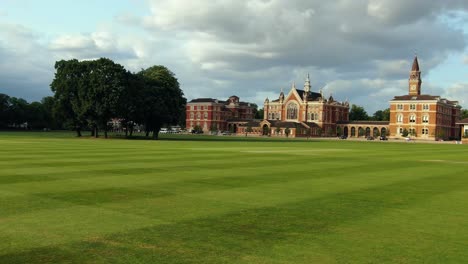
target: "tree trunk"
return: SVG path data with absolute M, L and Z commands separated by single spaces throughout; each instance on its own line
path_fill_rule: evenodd
M 76 127 L 76 129 L 77 137 L 81 137 L 82 136 L 81 131 L 79 127 Z
M 106 128 L 104 131 L 105 138 L 107 139 L 108 137 L 108 132 Z
M 134 126 L 132 123 L 129 127 L 130 131 L 130 137 L 132 137 L 133 136 Z
M 155 130 L 153 132 L 153 139 L 156 140 L 158 139 L 159 131 Z
M 98 128 L 96 124 L 94 127 L 95 133 L 95 138 L 98 138 L 99 136 L 98 132 Z
M 128 130 L 129 128 L 128 123 L 127 121 L 126 125 L 125 129 L 126 127 L 125 132 L 125 137 L 128 137 Z

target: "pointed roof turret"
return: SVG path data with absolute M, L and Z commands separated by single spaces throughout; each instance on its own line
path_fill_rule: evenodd
M 310 92 L 311 88 L 310 81 L 309 73 L 307 76 L 307 78 L 304 85 L 304 91 L 306 92 Z
M 412 71 L 419 71 L 419 65 L 418 61 L 417 56 L 415 56 L 412 67 Z

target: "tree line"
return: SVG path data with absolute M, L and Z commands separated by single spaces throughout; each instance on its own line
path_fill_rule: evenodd
M 5 94 L 0 94 L 0 129 L 4 129 L 8 128 L 13 129 L 17 129 L 21 128 L 26 129 L 42 129 L 46 128 L 51 129 L 60 129 L 62 128 L 54 114 L 54 98 L 50 96 L 44 98 L 39 102 L 35 102 L 29 103 L 25 100 L 21 98 L 11 97 Z
M 62 60 L 55 63 L 55 76 L 50 86 L 54 95 L 50 97 L 45 97 L 42 101 L 29 104 L 24 100 L 4 95 L 0 96 L 0 126 L 7 127 L 13 127 L 26 123 L 32 128 L 48 127 L 53 128 L 68 128 L 76 131 L 77 136 L 81 136 L 83 130 L 91 130 L 93 136 L 98 137 L 101 131 L 106 138 L 109 130 L 109 121 L 114 118 L 118 119 L 125 128 L 126 133 L 132 134 L 136 124 L 143 125 L 147 137 L 152 133 L 152 138 L 157 138 L 161 127 L 166 124 L 176 124 L 180 121 L 184 121 L 186 100 L 175 76 L 170 70 L 163 66 L 153 66 L 136 73 L 132 73 L 120 65 L 107 58 L 102 58 L 97 60 L 79 61 L 75 59 L 69 60 Z M 41 118 L 33 118 L 32 116 L 39 113 L 44 113 Z M 33 120 L 44 120 L 39 123 Z M 43 109 L 37 112 L 33 109 Z

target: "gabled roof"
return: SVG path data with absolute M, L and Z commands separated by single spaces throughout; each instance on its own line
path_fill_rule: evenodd
M 322 95 L 319 93 L 313 92 L 309 92 L 308 98 L 307 96 L 308 101 L 315 101 L 319 99 Z M 301 98 L 302 99 L 305 92 L 304 90 L 296 89 L 297 92 Z

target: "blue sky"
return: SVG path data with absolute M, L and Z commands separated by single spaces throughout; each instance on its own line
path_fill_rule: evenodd
M 337 99 L 364 106 L 370 113 L 387 107 L 394 95 L 406 94 L 409 67 L 417 51 L 423 73 L 423 93 L 440 95 L 459 102 L 468 108 L 468 1 L 448 0 L 444 1 L 406 0 L 343 0 L 331 3 L 315 0 L 248 0 L 244 1 L 224 0 L 211 1 L 159 0 L 74 1 L 70 0 L 1 0 L 0 5 L 0 92 L 32 101 L 51 94 L 49 85 L 53 78 L 55 61 L 62 59 L 88 59 L 108 57 L 133 71 L 159 64 L 168 66 L 177 76 L 187 98 L 212 97 L 223 99 L 234 94 L 244 100 L 262 105 L 265 98 L 276 99 L 281 89 L 289 90 L 293 81 L 301 88 L 306 75 L 310 72 L 313 91 L 323 90 L 326 95 L 331 94 Z

